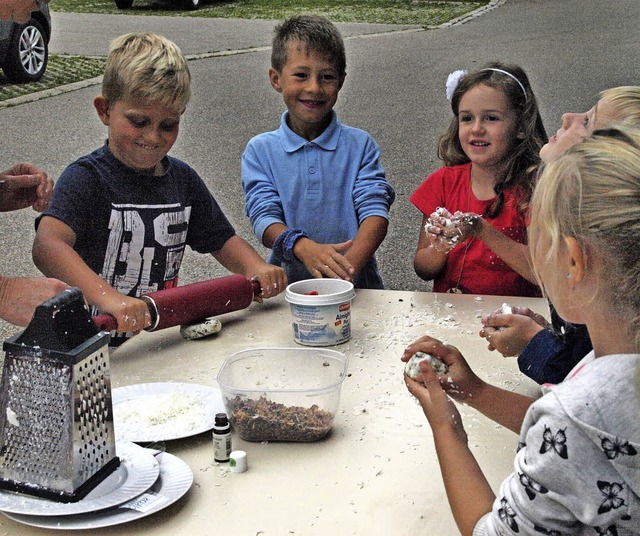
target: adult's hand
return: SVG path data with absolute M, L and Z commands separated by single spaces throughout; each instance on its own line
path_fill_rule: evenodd
M 66 284 L 56 279 L 40 277 L 20 277 L 14 278 L 0 277 L 0 318 L 11 323 L 21 326 L 27 326 L 31 320 L 35 309 L 38 305 L 69 288 Z
M 18 163 L 11 168 L 0 173 L 0 211 L 4 212 L 22 209 L 30 206 L 40 213 L 48 207 L 54 184 L 52 179 L 48 177 L 45 171 L 29 163 Z

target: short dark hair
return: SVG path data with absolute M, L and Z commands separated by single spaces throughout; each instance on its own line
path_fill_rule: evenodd
M 324 17 L 313 15 L 301 15 L 292 17 L 277 25 L 274 30 L 274 36 L 272 46 L 271 67 L 280 73 L 287 60 L 287 43 L 296 40 L 304 44 L 307 52 L 313 51 L 327 57 L 336 67 L 340 76 L 344 75 L 346 71 L 346 54 L 343 40 L 341 35 L 333 23 Z

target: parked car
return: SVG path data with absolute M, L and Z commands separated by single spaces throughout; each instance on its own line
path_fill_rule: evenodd
M 39 0 L 40 11 L 33 11 L 30 21 L 21 24 L 10 20 L 0 22 L 0 65 L 6 77 L 13 82 L 32 82 L 37 81 L 44 75 L 48 62 L 48 50 L 51 33 L 51 16 L 47 5 Z
M 197 10 L 201 3 L 201 0 L 176 0 L 181 4 L 184 9 L 193 10 Z M 115 0 L 116 6 L 121 9 L 127 9 L 132 7 L 134 0 Z

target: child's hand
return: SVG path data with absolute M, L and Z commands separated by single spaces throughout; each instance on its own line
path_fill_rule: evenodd
M 449 368 L 446 374 L 438 378 L 441 386 L 451 397 L 464 403 L 486 384 L 473 372 L 457 348 L 444 344 L 440 341 L 428 336 L 424 336 L 414 342 L 406 348 L 401 359 L 404 362 L 408 361 L 415 352 L 422 352 L 430 354 L 442 360 Z M 427 364 L 421 364 L 421 371 L 426 366 L 431 366 Z M 420 381 L 420 374 L 416 380 Z
M 543 316 L 536 313 L 525 307 L 512 307 L 512 314 L 504 314 L 499 310 L 481 319 L 483 327 L 478 334 L 487 340 L 489 351 L 497 350 L 505 357 L 519 356 L 532 338 L 549 324 Z
M 458 211 L 453 215 L 452 219 L 458 229 L 460 236 L 459 243 L 469 238 L 477 236 L 480 230 L 482 222 L 482 217 L 479 215 L 471 212 L 465 213 Z
M 307 269 L 313 277 L 318 278 L 326 277 L 329 278 L 336 278 L 351 281 L 355 273 L 355 269 L 347 258 L 341 254 L 350 248 L 353 243 L 352 240 L 337 244 L 320 244 L 308 238 L 302 238 L 295 242 L 294 251 L 295 256 L 302 261 Z
M 255 280 L 259 281 L 261 288 L 260 294 L 254 297 L 254 301 L 261 302 L 263 298 L 267 299 L 275 296 L 284 291 L 287 285 L 287 277 L 285 271 L 280 267 L 267 263 L 263 263 L 254 270 L 254 274 L 251 278 L 252 281 Z
M 140 299 L 127 296 L 115 291 L 105 296 L 101 303 L 97 305 L 101 313 L 107 313 L 112 315 L 117 321 L 117 331 L 121 333 L 133 332 L 135 335 L 151 324 L 151 317 L 146 302 Z
M 421 372 L 415 381 L 405 374 L 404 379 L 409 391 L 419 402 L 434 433 L 449 428 L 466 444 L 467 438 L 459 411 L 455 405 L 445 392 L 433 368 L 429 363 L 424 362 L 419 364 Z
M 453 215 L 444 207 L 438 207 L 429 217 L 425 229 L 428 238 L 431 246 L 441 253 L 447 253 L 457 245 L 460 241 L 460 234 L 453 219 Z

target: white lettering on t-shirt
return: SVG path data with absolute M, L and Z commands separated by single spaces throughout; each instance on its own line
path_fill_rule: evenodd
M 135 288 L 135 296 L 165 288 L 165 282 L 176 279 L 185 248 L 191 208 L 173 205 L 112 205 L 112 209 L 109 224 L 110 233 L 101 276 L 117 290 L 125 294 L 131 294 Z

